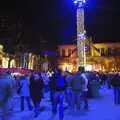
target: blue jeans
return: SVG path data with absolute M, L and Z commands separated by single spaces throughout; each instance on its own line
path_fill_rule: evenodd
M 120 104 L 120 87 L 114 87 L 114 103 L 116 104 Z
M 87 109 L 88 109 L 88 100 L 87 95 L 87 91 L 82 91 L 81 94 L 81 96 L 83 100 L 84 104 L 84 108 Z
M 67 88 L 65 92 L 65 99 L 68 104 L 69 107 L 72 107 L 72 89 L 71 88 Z
M 73 90 L 72 93 L 72 108 L 74 109 L 78 109 L 79 111 L 81 103 L 80 101 L 81 99 L 80 100 L 81 96 L 81 91 L 79 90 Z
M 30 97 L 27 97 L 21 96 L 21 111 L 23 111 L 25 107 L 24 106 L 24 100 L 26 99 L 28 106 L 29 110 L 32 110 L 32 105 L 31 104 Z
M 35 116 L 36 118 L 39 114 L 40 110 L 40 101 L 38 102 L 39 101 L 34 102 L 36 101 L 32 102 L 34 103 L 34 108 Z
M 54 92 L 53 95 L 53 102 L 52 107 L 52 111 L 55 115 L 57 112 L 57 106 L 59 103 L 59 120 L 63 120 L 64 114 L 64 105 L 63 107 L 64 93 L 62 92 Z

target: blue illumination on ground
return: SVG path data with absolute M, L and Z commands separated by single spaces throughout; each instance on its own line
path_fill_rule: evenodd
M 68 109 L 65 110 L 65 113 L 64 120 L 120 120 L 120 115 L 119 110 L 120 112 L 120 106 L 118 105 L 114 105 L 113 100 L 113 91 L 111 88 L 110 90 L 107 88 L 102 88 L 101 91 L 101 97 L 98 99 L 89 99 L 89 107 L 90 107 L 89 111 L 83 111 L 82 107 L 80 111 L 71 111 Z M 58 120 L 58 114 L 57 114 L 54 116 L 52 116 L 51 111 L 51 104 L 49 100 L 49 93 L 45 93 L 47 94 L 44 94 L 44 99 L 42 100 L 40 105 L 41 107 L 40 115 L 35 119 L 33 118 L 34 114 L 34 110 L 32 111 L 28 111 L 28 109 L 26 105 L 25 106 L 25 111 L 21 112 L 20 109 L 20 101 L 19 96 L 15 96 L 14 108 L 13 113 L 11 116 L 12 118 L 9 120 L 24 120 L 22 119 L 31 120 L 42 120 L 44 117 L 44 120 Z M 64 106 L 66 106 L 65 104 Z

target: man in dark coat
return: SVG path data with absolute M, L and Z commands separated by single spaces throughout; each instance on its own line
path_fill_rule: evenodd
M 116 104 L 120 104 L 120 76 L 117 72 L 117 74 L 115 74 L 111 81 L 111 85 L 113 86 L 114 92 L 114 103 Z
M 51 78 L 50 83 L 49 81 L 50 88 L 52 92 L 51 96 L 52 100 L 51 98 L 52 102 L 52 111 L 54 115 L 57 113 L 57 106 L 59 103 L 59 120 L 63 120 L 64 116 L 64 107 L 63 103 L 64 99 L 64 91 L 66 90 L 67 84 L 63 75 L 62 74 L 61 70 L 60 69 L 56 69 L 52 77 Z
M 35 74 L 31 76 L 30 79 L 30 93 L 35 109 L 35 116 L 36 118 L 39 114 L 40 106 L 40 104 L 43 94 L 42 89 L 43 91 L 44 86 L 43 81 L 39 75 L 37 74 Z

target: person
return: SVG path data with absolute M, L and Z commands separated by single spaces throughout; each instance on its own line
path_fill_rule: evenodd
M 29 110 L 31 111 L 32 110 L 32 106 L 30 101 L 30 97 L 29 86 L 29 84 L 30 86 L 29 81 L 26 77 L 27 76 L 21 76 L 20 79 L 20 97 L 21 105 L 20 103 L 21 107 L 21 111 L 24 111 L 24 107 L 25 109 L 24 104 L 24 100 L 26 100 L 28 105 Z
M 67 71 L 66 70 L 64 74 L 65 78 L 65 79 L 67 83 L 67 87 L 65 93 L 65 99 L 67 103 L 69 108 L 71 109 L 72 107 L 72 100 L 71 102 L 72 96 L 72 89 L 71 84 L 73 77 L 72 73 L 71 73 Z
M 10 98 L 12 93 L 11 88 L 10 79 L 7 78 L 5 74 L 6 73 L 0 72 L 0 109 L 2 112 L 2 116 L 0 116 L 1 119 L 0 120 L 9 120 L 10 117 L 8 105 L 8 102 Z
M 15 86 L 16 88 L 16 83 L 15 79 L 14 79 L 9 71 L 7 73 L 6 71 L 6 76 L 9 80 L 11 87 L 12 94 L 11 95 L 9 101 L 9 110 L 12 111 L 13 111 L 14 107 L 14 101 L 15 101 L 14 97 L 16 93 L 16 89 Z
M 111 83 L 112 75 L 110 74 L 108 74 L 107 83 L 108 89 L 111 89 Z
M 97 98 L 100 97 L 100 91 L 99 93 L 100 86 L 99 79 L 99 75 L 98 74 L 94 74 L 93 80 L 92 80 L 91 84 L 92 88 L 92 92 L 93 98 Z
M 112 87 L 113 85 L 114 95 L 114 104 L 117 104 L 115 105 L 120 104 L 120 77 L 119 73 L 116 73 L 112 79 L 111 82 Z
M 87 87 L 88 85 L 88 80 L 85 74 L 85 72 L 84 67 L 80 67 L 79 66 L 78 71 L 73 77 L 72 83 L 71 87 L 72 85 L 72 91 L 73 95 L 72 96 L 72 106 L 74 110 L 80 110 L 81 105 L 80 107 L 81 102 L 80 104 L 81 98 L 82 98 L 85 104 L 84 108 L 87 109 L 88 109 L 87 93 L 88 89 Z
M 35 111 L 34 110 L 35 114 L 34 116 L 35 118 L 38 117 L 40 108 L 40 103 L 43 96 L 43 92 L 44 84 L 42 79 L 43 78 L 38 75 L 39 74 L 34 73 L 36 74 L 31 75 L 30 80 L 30 94 L 34 105 Z
M 87 100 L 88 96 L 87 94 L 88 92 L 88 80 L 87 76 L 85 72 L 85 68 L 84 67 L 80 67 L 79 70 L 81 73 L 81 75 L 83 79 L 82 83 L 81 96 L 83 100 L 84 104 L 84 109 L 87 110 L 88 110 L 88 98 Z
M 56 115 L 57 111 L 57 106 L 59 103 L 59 120 L 63 120 L 64 116 L 64 107 L 63 103 L 64 99 L 64 91 L 66 90 L 67 84 L 63 75 L 62 74 L 61 70 L 60 69 L 56 69 L 52 77 L 51 78 L 49 85 L 50 83 L 50 87 L 52 91 L 52 111 L 53 115 Z
M 43 91 L 48 92 L 49 90 L 49 84 L 48 86 L 49 81 L 49 77 L 46 71 L 42 71 L 44 72 L 41 72 L 40 76 L 42 77 L 44 84 L 44 85 L 45 90 Z

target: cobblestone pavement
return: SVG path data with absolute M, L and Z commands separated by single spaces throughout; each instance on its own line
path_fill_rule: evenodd
M 120 106 L 118 105 L 114 105 L 113 100 L 113 93 L 112 89 L 110 90 L 109 90 L 106 88 L 102 88 L 101 93 L 101 97 L 98 99 L 90 99 L 89 101 L 89 105 L 90 107 L 89 111 L 85 111 L 82 109 L 79 111 L 73 111 L 66 109 L 65 111 L 65 115 L 64 120 L 120 120 Z M 15 105 L 17 105 L 14 109 L 12 116 L 10 120 L 58 120 L 58 115 L 54 116 L 52 116 L 51 111 L 51 106 L 49 101 L 48 100 L 47 93 L 45 97 L 46 98 L 42 101 L 41 105 L 41 109 L 39 117 L 35 119 L 33 116 L 34 116 L 34 112 L 32 111 L 28 111 L 26 107 L 26 110 L 24 112 L 20 112 L 19 105 L 19 96 L 17 100 L 16 98 Z

